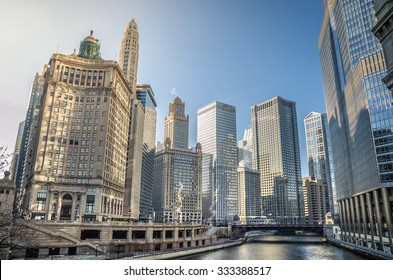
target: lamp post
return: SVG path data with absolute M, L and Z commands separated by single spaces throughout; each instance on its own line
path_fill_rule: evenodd
M 97 258 L 98 250 L 98 246 L 100 245 L 96 244 L 95 251 L 95 255 Z

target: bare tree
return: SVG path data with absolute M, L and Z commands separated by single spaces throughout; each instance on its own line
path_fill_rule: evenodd
M 8 207 L 3 205 L 0 210 L 0 250 L 2 251 L 0 255 L 0 259 L 11 258 L 10 253 L 15 250 L 23 250 L 38 247 L 37 232 L 33 224 L 32 220 L 23 219 L 15 217 L 12 213 L 12 206 Z
M 7 149 L 9 148 L 5 146 L 0 146 L 0 174 L 4 174 L 3 173 L 6 169 L 11 163 L 11 161 L 12 153 L 8 153 Z
M 37 247 L 37 232 L 32 220 L 26 220 L 14 215 L 13 206 L 15 195 L 15 184 L 9 179 L 10 173 L 9 171 L 5 171 L 9 165 L 12 154 L 8 153 L 6 147 L 0 145 L 0 174 L 4 172 L 4 178 L 0 179 L 0 259 L 10 258 L 10 253 L 14 250 L 25 250 L 25 249 Z

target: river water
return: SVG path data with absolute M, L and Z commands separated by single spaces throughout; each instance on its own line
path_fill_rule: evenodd
M 367 259 L 355 254 L 350 251 L 339 248 L 329 244 L 320 242 L 321 237 L 285 236 L 263 236 L 259 237 L 251 237 L 247 243 L 240 246 L 236 246 L 181 258 L 183 260 L 364 260 Z

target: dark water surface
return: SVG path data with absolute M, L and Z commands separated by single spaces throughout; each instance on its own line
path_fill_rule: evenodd
M 242 245 L 190 256 L 179 259 L 186 260 L 365 260 L 366 258 L 355 254 L 350 251 L 342 249 L 326 243 L 319 243 L 322 237 L 270 236 L 265 236 L 261 237 L 254 237 L 249 240 L 248 243 Z

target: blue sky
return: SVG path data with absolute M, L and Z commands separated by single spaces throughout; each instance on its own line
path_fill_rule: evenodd
M 117 60 L 121 40 L 124 29 L 129 20 L 134 16 L 139 27 L 140 39 L 138 82 L 151 84 L 158 103 L 157 140 L 163 140 L 163 120 L 168 111 L 168 106 L 175 93 L 186 103 L 186 111 L 190 116 L 190 144 L 196 144 L 197 109 L 215 100 L 236 106 L 238 139 L 242 138 L 244 130 L 250 126 L 250 107 L 278 95 L 297 103 L 297 110 L 303 175 L 308 175 L 305 146 L 303 118 L 311 111 L 325 112 L 325 106 L 317 42 L 323 14 L 322 0 L 280 1 L 254 0 L 191 0 L 97 1 L 2 0 L 0 6 L 0 60 L 3 64 L 0 68 L 0 110 L 2 114 L 0 144 L 13 149 L 19 122 L 24 119 L 32 81 L 36 72 L 41 72 L 43 66 L 54 52 L 69 54 L 79 47 L 79 42 L 93 30 L 96 37 L 101 40 L 101 52 L 104 59 Z

